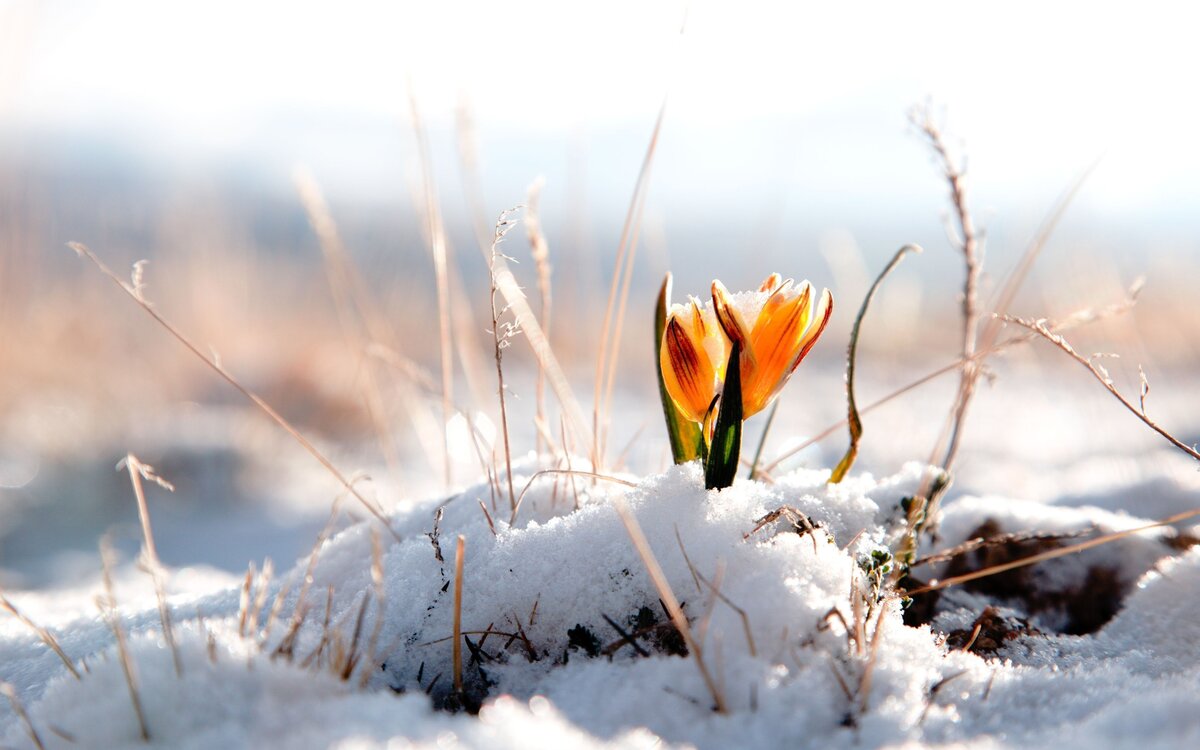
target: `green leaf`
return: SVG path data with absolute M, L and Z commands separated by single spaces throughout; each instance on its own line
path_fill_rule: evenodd
M 655 319 L 655 367 L 667 429 L 675 464 L 681 464 L 702 457 L 704 446 L 700 426 L 686 418 L 677 408 L 666 389 L 665 383 L 661 369 L 661 350 L 670 301 L 672 278 L 669 272 L 665 278 L 658 297 Z
M 919 253 L 923 250 L 918 245 L 910 244 L 904 246 L 898 251 L 873 284 L 864 299 L 853 326 L 849 344 L 846 380 L 847 384 L 848 416 L 847 422 L 850 436 L 850 444 L 845 454 L 833 471 L 829 480 L 831 484 L 840 483 L 845 477 L 857 458 L 859 442 L 863 433 L 863 428 L 856 404 L 854 389 L 854 381 L 857 347 L 861 325 L 870 304 L 883 281 L 910 251 Z
M 706 489 L 723 489 L 733 484 L 739 462 L 743 416 L 742 396 L 740 378 L 740 345 L 734 341 L 731 351 L 723 389 L 719 404 L 705 470 Z

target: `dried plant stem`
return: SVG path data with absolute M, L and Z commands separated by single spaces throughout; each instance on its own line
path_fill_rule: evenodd
M 449 293 L 449 249 L 433 176 L 432 161 L 427 135 L 422 123 L 414 89 L 411 83 L 408 87 L 410 108 L 422 167 L 422 180 L 431 249 L 434 265 L 438 307 L 438 317 L 441 363 L 443 422 L 444 473 L 445 483 L 448 488 L 452 483 L 449 437 L 445 427 L 449 422 L 452 414 L 453 392 L 453 339 Z
M 57 655 L 67 669 L 77 680 L 82 678 L 79 671 L 66 654 L 57 640 L 46 628 L 38 625 L 20 611 L 4 594 L 0 591 L 0 609 L 7 612 L 35 634 L 49 648 Z
M 1174 446 L 1196 460 L 1200 461 L 1200 454 L 1195 447 L 1188 446 L 1148 417 L 1144 409 L 1144 399 L 1141 407 L 1131 402 L 1117 389 L 1112 379 L 1104 369 L 1093 361 L 1080 355 L 1063 336 L 1050 330 L 1044 320 L 1029 320 L 1007 315 L 999 315 L 999 319 L 1025 328 L 1048 341 L 1084 367 L 1131 413 Z
M 97 603 L 114 635 L 131 702 L 138 723 L 141 739 L 149 743 L 150 737 L 139 693 L 137 680 L 125 633 L 120 620 L 112 577 L 113 553 L 107 537 L 102 537 L 100 544 L 100 550 L 105 591 L 104 597 L 97 597 Z
M 885 601 L 883 607 L 879 612 L 876 618 L 876 626 L 870 644 L 868 658 L 862 673 L 858 689 L 859 704 L 858 708 L 860 716 L 865 715 L 868 709 L 870 693 L 873 680 L 874 670 L 878 660 L 879 647 L 882 641 L 883 630 L 890 601 Z M 864 636 L 866 624 L 864 619 L 863 632 Z
M 291 659 L 294 655 L 295 643 L 307 612 L 307 597 L 314 580 L 314 573 L 322 547 L 332 532 L 339 513 L 343 495 L 339 495 L 333 502 L 328 519 L 316 538 L 306 563 L 301 586 L 287 629 L 273 652 L 272 657 L 284 655 Z
M 366 499 L 340 471 L 306 438 L 289 422 L 259 396 L 244 386 L 235 378 L 212 356 L 205 354 L 173 325 L 157 312 L 151 303 L 146 300 L 138 288 L 124 281 L 102 262 L 91 250 L 81 243 L 72 242 L 67 245 L 80 256 L 89 260 L 106 276 L 121 288 L 125 293 L 162 327 L 212 370 L 262 411 L 306 450 L 354 497 L 380 522 L 397 541 L 402 541 L 380 508 Z
M 759 443 L 751 463 L 748 475 L 751 480 L 758 478 L 762 455 L 766 445 L 768 436 L 773 425 L 779 406 L 779 399 L 776 399 L 772 406 L 760 437 Z
M 175 490 L 172 485 L 155 474 L 153 468 L 143 463 L 133 453 L 129 453 L 117 469 L 123 465 L 128 471 L 137 503 L 138 511 L 143 537 L 143 563 L 153 582 L 164 639 L 172 653 L 173 663 L 177 676 L 182 676 L 183 670 L 181 657 L 175 637 L 169 608 L 166 599 L 165 585 L 166 573 L 156 551 L 146 498 L 142 482 L 143 478 L 153 481 L 169 491 Z
M 966 197 L 965 170 L 950 154 L 940 131 L 927 108 L 917 108 L 911 115 L 912 122 L 920 129 L 940 163 L 951 194 L 951 200 L 958 227 L 958 235 L 955 239 L 959 246 L 965 270 L 962 298 L 962 332 L 961 359 L 965 363 L 961 371 L 959 389 L 951 411 L 949 435 L 945 447 L 945 452 L 938 462 L 944 472 L 949 472 L 954 464 L 967 412 L 978 381 L 980 363 L 975 361 L 979 329 L 978 285 L 981 268 L 977 235 Z
M 1129 295 L 1125 300 L 1097 310 L 1091 308 L 1078 311 L 1052 327 L 1053 331 L 1058 332 L 1107 319 L 1116 315 L 1123 314 L 1133 308 L 1141 289 L 1140 278 L 1129 291 Z M 928 373 L 858 410 L 860 415 L 868 413 L 946 374 L 959 370 L 965 363 L 960 359 Z M 849 420 L 843 419 L 830 425 L 809 439 L 781 454 L 765 466 L 759 468 L 759 476 L 768 475 L 776 470 L 783 462 L 807 448 L 827 438 L 846 425 Z M 1029 333 L 998 342 L 992 338 L 986 346 L 982 346 L 973 359 L 980 361 L 994 354 L 1000 353 L 1016 345 L 1031 342 L 1038 335 Z
M 863 429 L 855 399 L 854 381 L 857 347 L 862 323 L 872 301 L 883 282 L 909 252 L 921 253 L 923 248 L 914 244 L 909 244 L 900 248 L 872 285 L 866 295 L 853 325 L 848 349 L 846 382 L 848 411 L 847 422 L 849 426 L 850 440 L 849 448 L 833 471 L 829 483 L 840 483 L 845 477 L 858 455 L 858 446 L 862 435 Z M 960 361 L 968 362 L 972 355 L 965 354 Z
M 1113 542 L 1138 533 L 1200 516 L 1200 509 L 1194 509 L 1173 515 L 1165 519 L 1134 528 L 1108 534 L 1073 545 L 1054 549 L 976 571 L 944 579 L 934 579 L 924 586 L 905 592 L 898 592 L 893 596 L 913 596 L 943 589 L 956 585 L 1002 573 L 1011 570 L 1062 557 Z
M 342 242 L 327 202 L 313 174 L 307 168 L 296 168 L 294 178 L 300 198 L 325 260 L 325 269 L 344 336 L 353 355 L 361 362 L 365 383 L 364 394 L 367 408 L 385 460 L 393 475 L 399 477 L 399 453 L 393 431 L 387 418 L 379 379 L 369 356 L 371 342 L 389 341 L 393 338 L 383 330 L 382 318 L 369 303 L 365 286 L 357 274 Z M 356 326 L 355 316 L 362 322 Z
M 17 715 L 30 739 L 38 750 L 45 750 L 45 746 L 30 719 L 17 695 L 15 688 L 6 681 L 0 684 L 0 693 L 3 693 L 9 702 L 15 714 Z
M 950 157 L 940 131 L 934 123 L 927 109 L 914 110 L 912 119 L 925 135 L 942 164 L 951 190 L 952 201 L 959 225 L 958 243 L 962 251 L 966 268 L 963 304 L 964 317 L 963 348 L 964 361 L 977 351 L 989 349 L 999 336 L 999 326 L 990 320 L 979 335 L 978 279 L 981 267 L 974 226 L 967 205 L 964 184 L 964 170 Z M 941 471 L 927 471 L 910 513 L 908 535 L 913 535 L 917 521 L 923 522 L 927 531 L 933 531 L 937 525 L 937 510 L 941 497 L 949 486 L 949 474 L 953 468 L 961 441 L 963 425 L 982 370 L 983 360 L 972 360 L 962 370 L 959 390 L 929 465 L 941 466 Z M 1014 271 L 1010 275 L 1001 290 L 998 303 L 991 309 L 998 311 L 1009 310 L 1012 301 L 1066 210 L 1094 168 L 1094 163 L 1076 181 L 1055 205 Z
M 648 147 L 640 169 L 621 234 L 600 336 L 600 349 L 594 379 L 593 433 L 592 456 L 593 468 L 600 470 L 604 460 L 608 423 L 611 417 L 611 402 L 626 304 L 650 174 L 667 105 L 667 98 L 662 101 Z
M 539 208 L 541 191 L 544 185 L 544 179 L 538 178 L 528 189 L 526 202 L 525 225 L 537 276 L 537 283 L 540 299 L 540 319 L 544 333 L 549 340 L 551 333 L 551 317 L 552 299 L 551 272 L 548 243 L 540 222 Z M 536 422 L 543 426 L 546 422 L 545 399 L 545 369 L 539 361 L 538 366 L 535 395 L 536 405 Z M 538 435 L 539 442 L 543 439 L 539 430 Z
M 510 519 L 510 527 L 514 523 L 525 496 L 536 479 L 546 475 L 568 475 L 572 477 L 581 476 L 614 483 L 633 488 L 638 487 L 636 483 L 616 477 L 594 472 L 579 470 L 573 470 L 569 469 L 546 469 L 535 472 L 530 478 L 518 496 L 516 506 Z M 578 507 L 578 496 L 576 492 L 575 502 Z
M 595 454 L 591 442 L 592 435 L 587 426 L 586 419 L 563 371 L 550 347 L 548 340 L 520 287 L 508 266 L 504 255 L 498 255 L 493 276 L 496 286 L 512 313 L 517 326 L 527 340 L 536 359 L 545 372 L 548 385 L 555 395 L 570 426 L 589 454 Z
M 694 637 L 687 619 L 639 525 L 622 499 L 618 498 L 613 504 L 628 534 L 675 626 L 683 638 L 701 674 L 703 680 L 711 695 L 715 712 L 723 714 L 727 713 L 727 705 L 723 696 L 713 679 L 705 663 L 701 647 Z
M 701 582 L 708 587 L 713 596 L 723 602 L 738 614 L 742 621 L 744 634 L 747 644 L 750 657 L 757 657 L 757 651 L 748 614 L 745 610 L 734 603 L 720 591 L 719 583 L 710 582 L 706 577 L 697 570 L 690 559 L 682 540 L 678 527 L 675 526 L 675 535 L 682 554 L 696 584 L 698 591 L 703 592 L 700 586 Z
M 461 618 L 463 589 L 463 577 L 466 539 L 464 535 L 458 535 L 456 544 L 453 627 L 452 657 L 454 689 L 460 696 L 463 692 L 462 659 L 462 622 Z
M 506 323 L 503 332 L 500 320 L 502 312 L 497 303 L 498 286 L 497 277 L 497 264 L 503 257 L 499 250 L 499 246 L 515 221 L 508 218 L 515 209 L 502 212 L 495 226 L 491 252 L 491 262 L 489 267 L 491 283 L 490 293 L 491 320 L 494 348 L 494 353 L 504 452 L 505 456 L 507 485 L 511 511 L 515 514 L 517 505 L 513 485 L 510 442 L 507 416 L 506 395 L 507 388 L 504 378 L 502 362 L 504 349 L 508 346 L 510 338 L 516 333 L 518 324 Z

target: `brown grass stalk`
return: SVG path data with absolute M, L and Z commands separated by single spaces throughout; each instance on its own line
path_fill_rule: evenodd
M 462 625 L 461 614 L 464 582 L 463 577 L 465 558 L 465 536 L 458 535 L 456 544 L 453 625 L 452 660 L 454 687 L 456 694 L 463 694 L 462 657 Z
M 939 161 L 950 189 L 952 204 L 958 227 L 957 241 L 963 260 L 965 272 L 962 299 L 962 332 L 961 359 L 964 363 L 961 373 L 959 389 L 952 412 L 952 425 L 945 455 L 940 464 L 945 472 L 951 471 L 956 456 L 967 411 L 978 381 L 980 363 L 975 361 L 979 331 L 980 312 L 978 302 L 979 279 L 982 268 L 979 252 L 979 244 L 973 219 L 967 202 L 964 166 L 953 159 L 946 146 L 943 136 L 927 108 L 919 108 L 912 113 L 912 121 L 922 131 Z
M 1080 326 L 1102 321 L 1127 312 L 1135 306 L 1144 280 L 1139 278 L 1130 288 L 1125 299 L 1101 308 L 1087 308 L 1077 311 L 1061 321 L 1049 327 L 1053 332 L 1066 331 Z M 960 369 L 965 363 L 960 359 L 932 371 L 858 410 L 860 415 L 870 412 L 941 376 Z M 789 449 L 758 470 L 758 475 L 762 477 L 774 472 L 784 461 L 830 436 L 847 424 L 847 419 L 842 419 L 800 444 Z M 975 360 L 980 361 L 994 354 L 1001 353 L 1016 345 L 1031 342 L 1038 334 L 1029 333 L 997 342 L 993 340 L 975 354 Z
M 356 272 L 342 241 L 328 204 L 313 174 L 307 168 L 297 168 L 293 176 L 300 199 L 322 252 L 326 276 L 330 286 L 343 335 L 352 354 L 361 365 L 365 382 L 364 395 L 368 413 L 377 436 L 384 459 L 394 476 L 399 476 L 399 454 L 394 433 L 387 418 L 382 392 L 369 350 L 371 343 L 386 340 L 390 343 L 392 338 L 381 329 L 381 318 L 368 300 L 365 286 Z
M 678 601 L 641 528 L 623 500 L 619 498 L 614 501 L 614 506 L 628 534 L 675 626 L 683 638 L 701 674 L 703 680 L 711 695 L 715 712 L 723 714 L 728 712 L 726 701 L 706 666 L 701 647 L 694 637 L 689 623 Z
M 139 693 L 137 679 L 125 632 L 121 624 L 112 577 L 113 558 L 114 554 L 107 537 L 101 537 L 100 551 L 105 592 L 104 596 L 97 596 L 96 603 L 114 635 L 131 702 L 139 728 L 141 738 L 145 742 L 150 742 L 150 737 Z
M 504 258 L 499 256 L 494 274 L 496 285 L 512 313 L 517 325 L 527 340 L 540 367 L 545 371 L 547 382 L 556 397 L 569 425 L 582 445 L 591 456 L 595 454 L 591 443 L 592 435 L 588 428 L 583 412 L 555 355 L 544 332 Z
M 376 650 L 383 625 L 386 608 L 386 592 L 383 561 L 383 552 L 378 533 L 373 530 L 371 535 L 372 555 L 371 576 L 375 592 L 375 603 L 376 615 L 371 635 L 368 642 L 366 653 L 366 663 L 373 666 L 376 660 Z M 363 669 L 359 685 L 365 688 L 372 673 L 373 669 Z
M 1069 546 L 1057 548 L 979 570 L 948 578 L 931 580 L 928 584 L 909 591 L 899 592 L 893 595 L 908 597 L 935 591 L 1045 561 L 1073 554 L 1110 543 L 1141 532 L 1177 523 L 1181 521 L 1200 516 L 1200 509 L 1192 509 L 1146 525 L 1107 534 Z
M 448 489 L 452 482 L 449 438 L 445 428 L 452 414 L 453 394 L 453 338 L 449 292 L 449 249 L 433 176 L 432 159 L 427 135 L 421 119 L 414 88 L 410 82 L 408 87 L 410 108 L 421 167 L 425 209 L 435 273 L 441 362 L 443 425 L 442 432 L 445 455 L 444 468 L 445 482 Z
M 0 609 L 7 612 L 32 632 L 49 648 L 56 654 L 67 669 L 77 680 L 82 678 L 79 671 L 62 648 L 55 636 L 44 627 L 37 624 L 24 614 L 0 591 Z
M 159 558 L 156 550 L 143 483 L 143 479 L 149 480 L 170 491 L 174 491 L 174 486 L 157 475 L 152 467 L 143 463 L 132 453 L 128 453 L 126 457 L 118 466 L 118 470 L 123 467 L 127 469 L 136 500 L 143 538 L 142 565 L 151 577 L 154 587 L 163 635 L 172 655 L 176 676 L 182 676 L 183 670 L 181 657 L 176 640 L 169 608 L 166 599 L 166 571 Z
M 1044 339 L 1069 356 L 1089 371 L 1097 381 L 1125 407 L 1128 411 L 1174 446 L 1195 460 L 1200 461 L 1200 454 L 1195 447 L 1187 445 L 1159 425 L 1147 415 L 1144 406 L 1146 388 L 1144 371 L 1142 375 L 1141 397 L 1137 406 L 1120 392 L 1106 370 L 1094 361 L 1079 354 L 1062 335 L 1051 330 L 1045 320 L 1030 320 L 1007 315 L 998 315 L 997 319 L 1020 326 Z
M 510 527 L 515 521 L 526 494 L 538 478 L 548 475 L 568 475 L 572 477 L 581 476 L 611 482 L 633 488 L 638 487 L 637 483 L 604 474 L 589 471 L 565 469 L 544 469 L 536 472 L 531 476 L 518 496 L 516 506 L 510 519 Z M 578 504 L 578 496 L 576 493 L 575 502 L 577 508 Z
M 600 470 L 603 464 L 609 422 L 611 418 L 611 404 L 625 311 L 650 174 L 666 110 L 668 99 L 664 96 L 638 176 L 621 234 L 600 336 L 600 349 L 595 372 L 592 457 L 593 468 Z
M 489 268 L 491 283 L 490 292 L 491 330 L 493 337 L 497 384 L 501 422 L 501 431 L 505 457 L 507 486 L 511 512 L 516 513 L 516 499 L 513 487 L 511 453 L 506 401 L 507 388 L 504 377 L 502 362 L 504 349 L 510 345 L 511 339 L 519 332 L 519 323 L 506 322 L 502 325 L 500 321 L 504 311 L 497 306 L 498 280 L 497 264 L 506 258 L 499 252 L 499 246 L 515 221 L 508 218 L 511 212 L 518 209 L 511 209 L 500 214 L 495 226 Z
M 552 324 L 551 315 L 552 303 L 551 271 L 548 242 L 541 225 L 539 209 L 541 192 L 544 185 L 544 178 L 538 178 L 528 189 L 526 202 L 525 227 L 535 267 L 540 300 L 540 319 L 544 333 L 548 340 L 551 336 Z M 545 371 L 539 361 L 538 367 L 535 392 L 536 412 L 535 420 L 540 427 L 546 425 L 545 394 Z M 537 434 L 542 439 L 542 429 Z M 552 441 L 547 441 L 548 448 Z
M 45 747 L 40 737 L 17 695 L 15 688 L 9 683 L 3 681 L 0 685 L 0 691 L 8 700 L 14 712 L 20 720 L 28 736 L 38 750 L 45 750 Z
M 87 247 L 80 243 L 72 242 L 67 245 L 80 256 L 92 262 L 99 270 L 119 287 L 154 320 L 202 362 L 250 401 L 296 441 L 381 523 L 396 540 L 401 540 L 381 509 L 364 497 L 343 474 L 296 428 L 265 401 L 233 377 L 214 356 L 205 354 L 177 328 L 160 314 L 142 294 L 141 289 L 121 279 Z

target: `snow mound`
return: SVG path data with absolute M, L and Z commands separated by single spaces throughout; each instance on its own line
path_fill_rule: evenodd
M 705 491 L 698 465 L 686 465 L 640 480 L 534 475 L 529 461 L 515 480 L 517 489 L 530 483 L 513 525 L 506 493 L 478 484 L 436 507 L 426 505 L 391 519 L 399 542 L 377 522 L 363 522 L 337 535 L 264 591 L 262 612 L 245 625 L 246 598 L 229 589 L 175 606 L 183 674 L 178 676 L 151 609 L 124 619 L 151 743 L 163 747 L 822 747 L 1145 745 L 1199 740 L 1200 652 L 1200 550 L 1173 552 L 1160 532 L 1144 532 L 1085 557 L 1038 565 L 1033 584 L 1051 590 L 1075 587 L 1096 567 L 1111 567 L 1121 609 L 1088 636 L 1061 635 L 1062 611 L 1021 609 L 1028 601 L 977 590 L 949 590 L 930 616 L 933 625 L 905 626 L 900 601 L 873 595 L 866 573 L 901 517 L 900 501 L 920 486 L 919 463 L 881 480 L 862 474 L 830 487 L 827 471 L 793 472 L 771 485 L 743 480 L 723 491 Z M 77 682 L 24 635 L 4 630 L 0 655 L 21 655 L 22 672 L 6 674 L 26 702 L 31 723 L 46 747 L 143 747 L 118 652 L 97 620 L 60 624 L 68 654 L 85 660 L 89 671 Z M 1130 528 L 1141 520 L 1093 508 L 1053 507 L 998 498 L 965 498 L 947 505 L 941 533 L 948 547 L 987 523 L 1002 531 L 1073 532 L 1085 527 Z M 638 522 L 688 619 L 699 650 L 689 650 L 670 620 L 618 513 L 618 502 Z M 999 623 L 1026 622 L 1003 633 L 998 649 L 984 652 L 955 646 L 950 631 L 968 627 L 993 606 Z M 466 554 L 462 580 L 463 692 L 453 690 L 455 547 L 461 536 Z M 0 742 L 28 747 L 25 725 L 11 716 Z M 728 711 L 720 714 L 699 666 L 701 659 Z M 480 708 L 478 716 L 451 710 Z

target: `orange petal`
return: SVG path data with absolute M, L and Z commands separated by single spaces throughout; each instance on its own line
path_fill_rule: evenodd
M 671 317 L 664 332 L 664 340 L 660 350 L 660 364 L 666 389 L 681 412 L 691 421 L 702 422 L 714 395 L 714 371 L 702 344 L 694 340 L 676 314 Z
M 744 353 L 748 348 L 748 329 L 739 312 L 734 305 L 727 289 L 719 280 L 713 280 L 712 285 L 712 295 L 716 318 L 722 329 L 731 342 L 738 344 Z
M 798 355 L 792 366 L 793 371 L 807 355 L 825 329 L 833 312 L 833 299 L 831 294 L 826 288 L 822 293 L 816 309 L 813 323 L 804 334 L 800 341 Z
M 782 283 L 782 277 L 777 273 L 773 273 L 766 278 L 760 287 L 760 292 L 774 293 Z
M 746 368 L 747 372 L 743 379 L 743 412 L 747 417 L 762 410 L 782 387 L 789 376 L 810 316 L 811 287 L 807 283 L 797 297 L 784 297 L 774 305 L 765 305 L 751 333 L 751 344 L 758 360 Z
M 691 307 L 691 320 L 690 322 L 692 329 L 691 333 L 695 341 L 700 342 L 708 335 L 708 331 L 704 321 L 702 312 L 699 304 L 699 300 L 694 297 L 690 297 Z

